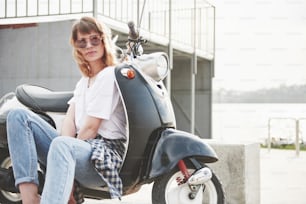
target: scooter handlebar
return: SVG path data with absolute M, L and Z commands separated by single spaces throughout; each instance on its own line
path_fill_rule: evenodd
M 135 29 L 135 25 L 133 21 L 129 21 L 131 22 L 128 22 L 129 32 L 129 38 L 132 40 L 137 40 L 139 38 L 139 34 Z

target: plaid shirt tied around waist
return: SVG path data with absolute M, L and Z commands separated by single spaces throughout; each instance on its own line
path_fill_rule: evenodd
M 108 186 L 110 195 L 112 199 L 117 198 L 121 199 L 123 186 L 122 181 L 119 175 L 119 173 L 123 163 L 123 159 L 126 147 L 125 148 L 126 140 L 122 139 L 106 139 L 99 135 L 94 139 L 85 140 L 91 145 L 92 149 L 92 154 L 91 159 L 98 173 Z M 83 196 L 79 189 L 78 184 L 76 188 L 75 197 L 78 203 L 85 202 Z

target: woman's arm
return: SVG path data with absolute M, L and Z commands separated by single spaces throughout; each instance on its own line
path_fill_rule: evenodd
M 61 131 L 61 135 L 75 137 L 76 133 L 75 118 L 75 104 L 73 103 L 71 103 L 68 109 L 65 117 L 63 123 Z
M 96 137 L 97 133 L 102 121 L 102 119 L 93 117 L 91 116 L 87 116 L 85 120 L 85 124 L 84 125 L 80 130 L 79 134 L 78 134 L 77 138 L 84 140 L 88 139 L 92 139 Z

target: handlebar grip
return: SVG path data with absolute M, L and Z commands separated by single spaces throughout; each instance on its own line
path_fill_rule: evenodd
M 129 21 L 131 22 L 128 22 L 129 32 L 129 38 L 133 40 L 137 40 L 139 36 L 138 32 L 135 30 L 135 25 L 133 21 Z

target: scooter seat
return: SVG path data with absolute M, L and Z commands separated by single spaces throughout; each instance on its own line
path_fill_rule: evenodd
M 66 112 L 68 108 L 68 103 L 67 105 L 68 100 L 72 98 L 73 94 L 73 92 L 57 92 L 40 86 L 25 84 L 21 85 L 16 88 L 16 96 L 19 101 L 24 105 L 31 109 L 38 111 L 51 112 Z

